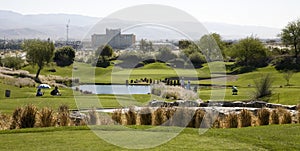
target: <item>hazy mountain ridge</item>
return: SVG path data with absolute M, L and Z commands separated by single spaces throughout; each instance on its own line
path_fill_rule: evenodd
M 49 37 L 55 40 L 61 39 L 62 40 L 66 39 L 66 25 L 70 19 L 69 30 L 69 35 L 70 39 L 74 39 L 81 40 L 85 34 L 102 18 L 91 17 L 79 15 L 67 14 L 47 14 L 27 15 L 23 15 L 15 12 L 9 11 L 4 11 L 0 10 L 0 38 L 5 37 L 11 39 L 36 38 L 45 39 Z M 203 24 L 211 34 L 213 32 L 219 33 L 224 39 L 238 39 L 253 35 L 260 38 L 276 38 L 276 35 L 280 33 L 280 29 L 267 27 L 257 26 L 245 26 L 222 23 L 203 22 Z M 134 29 L 130 31 L 137 35 L 137 39 L 145 38 L 153 40 L 168 39 L 179 39 L 178 35 L 174 34 L 165 34 L 166 31 L 159 29 L 155 31 L 145 28 L 144 30 L 138 29 Z M 115 28 L 117 24 L 122 24 L 126 25 L 126 21 L 122 21 L 117 19 L 113 19 L 103 25 L 107 28 Z M 185 22 L 173 22 L 174 25 L 179 24 L 184 26 Z M 199 36 L 191 31 L 189 34 L 196 37 Z M 92 34 L 91 31 L 88 36 Z

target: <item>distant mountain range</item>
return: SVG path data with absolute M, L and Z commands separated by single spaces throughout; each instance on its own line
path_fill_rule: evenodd
M 81 40 L 85 36 L 89 38 L 91 33 L 93 34 L 90 30 L 95 24 L 101 20 L 101 18 L 92 17 L 79 15 L 67 14 L 47 14 L 27 15 L 23 15 L 15 12 L 9 11 L 0 10 L 0 39 L 6 38 L 9 39 L 20 39 L 37 38 L 44 39 L 49 38 L 56 40 L 66 40 L 66 25 L 70 19 L 69 30 L 69 35 L 70 39 Z M 222 23 L 204 22 L 203 24 L 210 33 L 215 32 L 221 35 L 225 39 L 238 39 L 246 37 L 252 35 L 263 39 L 276 38 L 278 33 L 280 33 L 280 29 L 268 27 L 256 26 L 245 26 L 230 24 Z M 151 40 L 172 39 L 182 39 L 179 35 L 170 33 L 166 34 L 167 30 L 163 29 L 143 28 L 138 28 L 127 31 L 136 35 L 138 40 L 141 38 L 146 38 Z M 120 24 L 126 25 L 130 21 L 123 21 L 115 19 L 111 19 L 108 23 L 107 21 L 104 26 L 107 28 L 115 28 Z M 178 22 L 174 22 L 173 25 L 183 25 L 186 23 Z M 199 35 L 194 34 L 195 38 Z M 191 32 L 190 35 L 193 35 Z

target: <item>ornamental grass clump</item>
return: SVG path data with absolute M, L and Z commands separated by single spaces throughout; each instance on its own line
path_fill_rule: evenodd
M 238 126 L 238 115 L 235 113 L 231 113 L 227 115 L 226 118 L 226 128 L 237 128 Z
M 240 122 L 240 127 L 246 127 L 251 126 L 252 118 L 252 116 L 251 112 L 245 109 L 244 109 L 240 112 L 239 116 Z
M 271 115 L 271 124 L 279 124 L 279 114 L 277 109 L 273 109 L 275 110 L 272 110 L 270 117 Z
M 194 114 L 194 110 L 186 108 L 177 108 L 172 118 L 172 126 L 176 126 L 183 127 L 188 126 Z
M 11 116 L 5 114 L 1 114 L 0 112 L 0 130 L 6 130 L 10 128 L 11 122 Z
M 145 107 L 144 109 L 143 107 L 139 113 L 140 119 L 140 125 L 151 125 L 152 123 L 152 116 L 151 109 L 149 107 Z
M 257 119 L 258 125 L 269 125 L 270 113 L 270 111 L 268 109 L 264 108 L 262 110 L 261 108 L 258 112 Z
M 159 107 L 161 108 L 157 108 L 153 113 L 153 125 L 158 126 L 158 125 L 162 125 L 165 121 L 165 108 Z
M 287 109 L 283 108 L 277 108 L 277 110 L 279 114 L 279 124 L 288 124 L 292 122 L 292 118 L 291 114 Z
M 194 117 L 195 115 L 195 128 L 200 128 L 202 122 L 205 115 L 205 111 L 201 109 L 197 109 L 195 112 Z
M 24 107 L 26 108 L 23 108 L 20 120 L 20 128 L 30 128 L 34 127 L 36 122 L 37 108 L 33 105 L 28 105 L 26 106 Z
M 69 125 L 71 120 L 70 119 L 69 107 L 66 105 L 62 105 L 60 106 L 59 106 L 57 118 L 59 127 L 60 126 L 67 126 Z
M 88 111 L 88 124 L 91 125 L 99 125 L 99 116 L 96 110 L 93 108 L 92 110 Z
M 136 125 L 137 114 L 134 109 L 133 107 L 130 107 L 128 111 L 126 113 L 125 111 L 126 122 L 127 120 L 127 125 Z
M 115 110 L 112 114 L 112 119 L 114 122 L 114 124 L 118 124 L 122 125 L 122 110 L 120 109 Z
M 37 115 L 38 119 L 38 124 L 36 124 L 40 127 L 50 127 L 55 125 L 55 119 L 54 112 L 51 108 L 45 107 L 43 108 L 39 111 Z

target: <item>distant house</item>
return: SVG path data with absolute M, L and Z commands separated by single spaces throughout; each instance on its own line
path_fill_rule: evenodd
M 92 46 L 93 48 L 97 48 L 102 45 L 109 44 L 112 48 L 117 49 L 124 49 L 133 45 L 134 43 L 135 45 L 136 37 L 134 34 L 121 34 L 121 29 L 106 29 L 106 34 L 93 34 L 91 40 L 92 38 Z

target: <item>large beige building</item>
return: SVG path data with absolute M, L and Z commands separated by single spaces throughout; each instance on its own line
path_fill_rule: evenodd
M 121 29 L 106 29 L 106 34 L 93 34 L 92 37 L 92 46 L 93 48 L 97 48 L 102 45 L 109 44 L 112 48 L 117 49 L 123 49 L 131 46 L 135 44 L 136 38 L 137 37 L 133 34 L 121 34 Z

